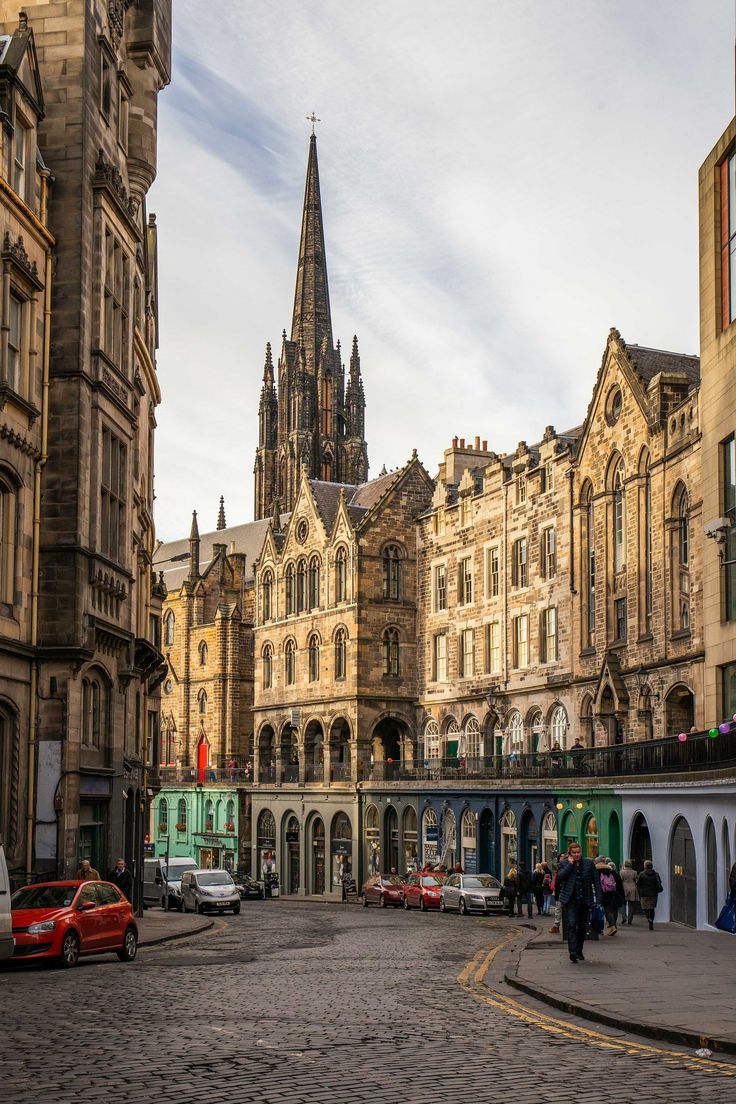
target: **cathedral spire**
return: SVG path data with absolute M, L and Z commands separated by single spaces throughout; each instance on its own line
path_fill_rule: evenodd
M 310 372 L 315 372 L 323 340 L 326 336 L 329 350 L 333 347 L 322 211 L 317 156 L 316 137 L 313 132 L 310 141 L 297 273 L 291 336 L 292 341 L 303 340 Z

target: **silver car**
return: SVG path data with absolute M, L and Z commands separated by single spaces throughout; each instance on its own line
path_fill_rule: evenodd
M 208 911 L 219 912 L 230 910 L 237 915 L 240 911 L 240 894 L 231 876 L 226 870 L 219 869 L 195 870 L 183 872 L 181 883 L 182 906 L 185 913 L 191 910 L 201 913 Z
M 488 874 L 452 874 L 445 882 L 440 893 L 440 911 L 445 911 L 457 909 L 462 916 L 471 911 L 480 911 L 487 915 L 494 913 L 502 914 L 503 902 L 501 894 L 501 883 L 494 877 Z

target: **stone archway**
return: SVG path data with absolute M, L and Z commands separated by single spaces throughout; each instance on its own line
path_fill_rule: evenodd
M 402 769 L 413 765 L 413 738 L 408 725 L 403 719 L 395 716 L 381 718 L 375 727 L 372 735 L 374 766 L 374 777 L 388 780 L 400 778 Z
M 306 726 L 303 743 L 305 771 L 304 777 L 306 782 L 324 782 L 325 745 L 324 730 L 321 723 L 316 720 L 311 720 Z

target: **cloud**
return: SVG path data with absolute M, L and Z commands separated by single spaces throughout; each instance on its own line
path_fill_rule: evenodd
M 192 507 L 213 524 L 222 493 L 231 523 L 252 517 L 252 475 L 264 347 L 290 325 L 307 152 L 308 112 L 322 116 L 318 143 L 334 331 L 345 347 L 358 333 L 367 399 L 367 434 L 373 474 L 403 462 L 415 446 L 431 471 L 454 434 L 485 437 L 499 451 L 539 437 L 547 423 L 564 429 L 582 420 L 609 327 L 616 324 L 627 340 L 686 351 L 697 350 L 697 168 L 732 112 L 731 15 L 715 0 L 549 3 L 417 0 L 366 4 L 208 1 L 176 0 L 173 83 L 160 97 L 158 178 L 150 199 L 160 227 L 161 380 L 163 395 L 157 435 L 157 526 L 165 540 L 187 533 Z

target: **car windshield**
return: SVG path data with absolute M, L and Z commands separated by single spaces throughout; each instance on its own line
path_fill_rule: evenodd
M 68 907 L 72 902 L 79 887 L 73 886 L 30 886 L 22 887 L 13 894 L 11 904 L 11 909 L 39 909 Z
M 391 876 L 386 876 L 381 879 L 383 885 L 392 886 L 401 886 L 403 883 L 401 878 L 395 874 Z
M 224 885 L 228 885 L 232 884 L 232 880 L 229 874 L 225 871 L 213 871 L 198 875 L 198 881 L 201 886 Z
M 421 880 L 421 885 L 430 887 L 433 886 L 438 886 L 441 884 L 438 879 L 433 876 L 424 876 Z
M 472 888 L 495 889 L 500 888 L 500 883 L 493 877 L 489 875 L 478 875 L 480 876 L 465 877 L 463 883 L 465 888 Z

